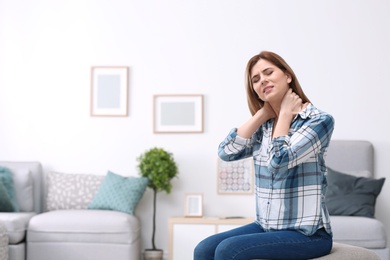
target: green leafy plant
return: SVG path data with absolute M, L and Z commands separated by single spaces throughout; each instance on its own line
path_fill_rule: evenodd
M 163 191 L 169 194 L 172 188 L 171 180 L 178 175 L 178 169 L 172 153 L 165 151 L 164 149 L 155 147 L 147 151 L 139 156 L 136 160 L 139 162 L 138 167 L 141 176 L 149 179 L 148 186 L 150 188 L 153 190 L 153 223 L 152 244 L 153 250 L 156 250 L 155 242 L 156 220 L 156 203 L 157 193 Z

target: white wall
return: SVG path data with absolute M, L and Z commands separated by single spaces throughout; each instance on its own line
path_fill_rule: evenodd
M 238 126 L 249 117 L 244 90 L 244 72 L 247 60 L 261 50 L 272 50 L 283 56 L 296 72 L 306 93 L 316 106 L 332 114 L 336 120 L 334 139 L 365 139 L 375 143 L 376 177 L 389 177 L 390 138 L 388 132 L 390 104 L 388 96 L 389 92 L 390 1 L 386 0 L 310 0 L 282 1 L 248 0 L 244 1 L 228 0 L 207 1 L 151 0 L 90 0 L 86 1 L 62 0 L 0 0 L 0 159 L 5 160 L 39 160 L 43 165 L 45 172 L 54 171 L 104 174 L 109 170 L 125 175 L 136 175 L 136 157 L 153 146 L 163 147 L 173 153 L 180 169 L 180 177 L 174 180 L 172 194 L 158 194 L 158 213 L 157 246 L 167 251 L 167 217 L 182 215 L 184 210 L 184 193 L 189 192 L 204 192 L 204 210 L 206 215 L 254 215 L 253 196 L 236 196 L 218 195 L 216 191 L 216 178 L 217 146 L 233 126 Z M 152 134 L 152 95 L 157 94 L 183 94 L 202 93 L 205 97 L 205 130 L 203 134 Z M 89 117 L 90 93 L 90 68 L 95 65 L 122 65 L 130 67 L 129 116 L 124 118 Z M 144 247 L 151 247 L 151 192 L 147 191 L 136 212 L 142 218 Z M 377 217 L 384 222 L 390 235 L 390 207 L 384 200 L 390 196 L 390 179 L 386 182 L 377 204 Z

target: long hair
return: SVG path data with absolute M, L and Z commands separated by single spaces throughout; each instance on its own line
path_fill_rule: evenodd
M 272 63 L 274 65 L 280 69 L 285 73 L 291 76 L 291 81 L 289 84 L 290 88 L 292 88 L 293 92 L 297 94 L 301 98 L 303 103 L 310 102 L 310 101 L 304 93 L 296 76 L 290 66 L 286 63 L 284 59 L 277 54 L 272 52 L 267 51 L 263 51 L 253 57 L 248 61 L 245 73 L 245 81 L 247 96 L 247 100 L 249 109 L 251 114 L 253 115 L 260 109 L 264 106 L 264 101 L 259 98 L 253 87 L 251 79 L 251 73 L 252 69 L 258 61 L 262 59 Z

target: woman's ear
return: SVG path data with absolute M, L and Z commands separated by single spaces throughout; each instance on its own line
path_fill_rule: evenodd
M 291 75 L 290 75 L 287 73 L 285 73 L 287 78 L 287 83 L 291 83 L 292 79 Z

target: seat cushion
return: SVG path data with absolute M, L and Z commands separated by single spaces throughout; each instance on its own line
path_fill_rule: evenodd
M 4 224 L 7 230 L 9 238 L 9 244 L 17 244 L 21 242 L 25 239 L 28 223 L 31 218 L 37 214 L 34 212 L 11 212 L 9 213 L 1 213 L 0 215 L 0 219 Z
M 322 257 L 316 258 L 314 259 L 317 260 L 344 260 L 348 259 L 361 260 L 380 260 L 380 257 L 375 253 L 367 249 L 359 247 L 348 245 L 337 243 L 333 243 L 333 247 L 331 253 L 328 255 Z
M 333 239 L 335 242 L 347 244 L 355 246 L 368 248 L 372 249 L 385 248 L 386 246 L 386 235 L 385 230 L 383 224 L 379 220 L 372 218 L 356 216 L 330 216 L 331 223 L 333 234 Z
M 52 243 L 59 242 L 67 242 L 78 243 L 76 242 L 94 243 L 131 244 L 140 239 L 140 235 L 141 225 L 139 219 L 135 216 L 120 212 L 104 210 L 59 210 L 42 213 L 36 216 L 31 219 L 28 229 L 27 242 L 48 242 Z

